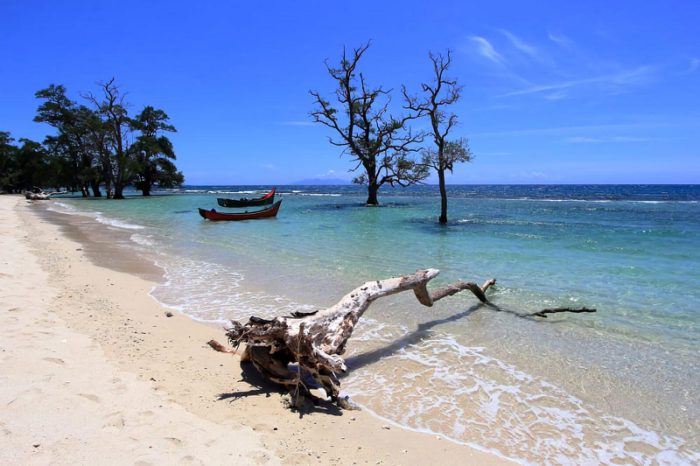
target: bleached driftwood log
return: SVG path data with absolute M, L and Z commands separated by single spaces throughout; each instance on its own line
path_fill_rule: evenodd
M 424 269 L 409 275 L 382 280 L 367 282 L 346 295 L 335 305 L 326 309 L 308 313 L 300 313 L 268 319 L 252 316 L 245 325 L 233 320 L 226 334 L 235 349 L 245 342 L 246 348 L 240 360 L 252 362 L 265 377 L 274 382 L 285 386 L 294 394 L 296 404 L 300 396 L 311 396 L 310 389 L 321 386 L 328 396 L 342 408 L 352 408 L 349 400 L 339 397 L 340 384 L 337 375 L 348 370 L 341 355 L 345 353 L 346 345 L 357 323 L 372 302 L 380 298 L 412 289 L 419 303 L 431 307 L 436 301 L 468 289 L 483 303 L 498 311 L 512 312 L 526 318 L 538 317 L 546 318 L 548 314 L 564 312 L 595 312 L 595 309 L 582 308 L 578 309 L 566 308 L 546 309 L 527 315 L 501 308 L 489 302 L 485 294 L 497 281 L 492 278 L 480 286 L 471 282 L 459 281 L 431 292 L 427 288 L 427 283 L 438 275 L 438 269 Z M 208 343 L 217 351 L 231 352 L 214 340 Z
M 290 316 L 277 317 L 270 320 L 253 317 L 244 325 L 234 320 L 226 334 L 235 349 L 242 343 L 247 344 L 242 359 L 251 361 L 262 374 L 272 381 L 286 386 L 297 395 L 309 395 L 309 388 L 305 381 L 309 378 L 322 388 L 333 401 L 344 407 L 347 401 L 339 398 L 339 382 L 336 374 L 347 371 L 342 355 L 356 324 L 373 301 L 383 297 L 409 290 L 413 290 L 419 302 L 426 306 L 432 306 L 434 302 L 468 289 L 482 302 L 488 302 L 484 293 L 497 281 L 493 278 L 480 287 L 474 283 L 460 281 L 432 292 L 427 290 L 427 283 L 440 273 L 435 269 L 426 269 L 400 277 L 368 282 L 347 294 L 335 305 L 329 308 L 310 313 L 295 313 Z
M 50 200 L 52 195 L 63 194 L 66 193 L 62 191 L 50 192 L 45 192 L 43 191 L 39 192 L 35 192 L 25 191 L 25 198 L 29 200 Z

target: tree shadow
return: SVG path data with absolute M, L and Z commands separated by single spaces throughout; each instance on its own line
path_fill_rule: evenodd
M 285 395 L 290 392 L 282 385 L 274 383 L 261 374 L 252 363 L 246 362 L 241 362 L 242 377 L 240 381 L 245 382 L 251 386 L 250 390 L 221 393 L 217 396 L 217 400 L 222 401 L 226 400 L 233 402 L 239 399 L 264 395 L 267 399 L 273 394 Z M 334 403 L 329 400 L 323 399 L 314 395 L 310 396 L 306 395 L 302 408 L 294 408 L 290 410 L 297 413 L 301 419 L 306 415 L 320 413 L 338 416 L 342 416 L 343 410 Z
M 463 311 L 444 318 L 434 320 L 419 324 L 413 332 L 409 333 L 388 345 L 371 351 L 347 358 L 345 363 L 349 369 L 357 369 L 374 363 L 385 357 L 392 355 L 409 345 L 416 344 L 426 337 L 431 329 L 438 325 L 455 321 L 468 316 L 486 304 L 478 303 Z M 346 372 L 342 377 L 348 374 Z
M 272 393 L 283 394 L 287 392 L 283 387 L 265 378 L 251 363 L 245 362 L 241 362 L 241 377 L 240 381 L 245 382 L 252 387 L 250 390 L 225 393 L 218 394 L 217 400 L 226 400 L 235 401 L 238 399 L 253 396 L 265 395 L 266 397 L 270 397 Z
M 419 324 L 413 332 L 409 333 L 388 345 L 371 351 L 347 358 L 346 363 L 348 369 L 357 369 L 377 362 L 383 358 L 394 354 L 407 346 L 415 344 L 419 342 L 428 335 L 430 330 L 434 327 L 446 323 L 453 322 L 466 317 L 482 307 L 488 308 L 498 312 L 504 312 L 526 320 L 554 324 L 560 323 L 564 321 L 547 320 L 545 315 L 541 315 L 541 311 L 530 313 L 523 313 L 510 309 L 499 306 L 491 302 L 485 302 L 476 304 L 463 311 L 444 318 L 434 320 Z M 344 378 L 349 372 L 349 371 L 339 377 Z

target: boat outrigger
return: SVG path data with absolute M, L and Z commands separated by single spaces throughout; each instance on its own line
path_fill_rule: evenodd
M 240 212 L 236 213 L 226 212 L 219 212 L 214 209 L 208 210 L 200 208 L 198 209 L 201 216 L 207 220 L 216 221 L 245 220 L 254 219 L 275 217 L 280 207 L 282 201 L 280 200 L 268 208 L 251 212 Z
M 250 199 L 246 198 L 235 199 L 223 198 L 217 198 L 218 204 L 223 207 L 241 207 L 258 206 L 271 204 L 273 203 L 276 191 L 276 188 L 273 187 L 271 191 L 259 198 Z

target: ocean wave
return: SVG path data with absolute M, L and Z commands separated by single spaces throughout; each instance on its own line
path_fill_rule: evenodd
M 288 196 L 290 195 L 312 197 L 339 197 L 343 194 L 335 193 L 310 193 L 298 191 L 292 191 L 290 192 L 282 192 L 276 193 L 279 195 Z
M 140 230 L 145 228 L 144 226 L 130 223 L 116 219 L 104 216 L 102 213 L 97 213 L 94 217 L 97 222 L 113 227 L 130 230 Z
M 153 239 L 153 235 L 131 234 L 130 238 L 133 242 L 141 246 L 152 247 L 157 245 L 157 242 Z
M 603 413 L 560 388 L 520 370 L 516 367 L 488 355 L 485 348 L 463 346 L 450 335 L 437 332 L 380 359 L 369 367 L 356 367 L 344 381 L 345 391 L 360 403 L 401 425 L 416 430 L 445 435 L 451 440 L 493 451 L 526 463 L 567 464 L 616 464 L 623 463 L 694 464 L 700 457 L 699 453 L 686 448 L 684 439 L 643 429 L 631 421 Z M 373 341 L 375 329 L 353 338 L 357 341 Z M 407 332 L 397 327 L 392 333 Z
M 74 215 L 87 217 L 95 219 L 99 223 L 113 227 L 130 230 L 140 230 L 145 228 L 144 226 L 130 223 L 106 216 L 105 216 L 103 212 L 97 211 L 83 211 L 78 209 L 73 205 L 68 204 L 61 202 L 57 202 L 48 208 L 48 210 L 67 215 Z
M 51 203 L 47 210 L 63 214 L 70 215 L 86 215 L 86 213 L 78 211 L 73 205 L 64 203 L 64 202 L 55 201 Z
M 186 258 L 165 256 L 158 263 L 165 268 L 165 283 L 154 287 L 151 294 L 157 301 L 184 314 L 205 322 L 227 322 L 231 319 L 246 319 L 252 315 L 264 316 L 272 316 L 299 311 L 307 312 L 314 309 L 313 306 L 300 304 L 279 296 L 259 292 L 242 290 L 241 286 L 245 278 L 243 274 L 220 264 Z

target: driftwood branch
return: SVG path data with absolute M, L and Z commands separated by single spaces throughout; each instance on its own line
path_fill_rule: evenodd
M 528 315 L 531 316 L 535 316 L 540 317 L 547 318 L 546 314 L 550 314 L 566 312 L 573 313 L 592 313 L 596 312 L 596 309 L 586 308 L 586 307 L 575 309 L 576 308 L 558 307 L 560 308 L 545 309 Z
M 412 290 L 420 303 L 429 307 L 439 300 L 466 290 L 474 294 L 480 302 L 499 309 L 487 299 L 486 292 L 497 283 L 495 279 L 490 279 L 480 286 L 472 282 L 459 281 L 431 292 L 427 289 L 428 282 L 437 276 L 439 271 L 435 269 L 424 269 L 412 274 L 388 279 L 367 282 L 346 295 L 336 304 L 329 308 L 308 313 L 298 312 L 268 320 L 253 316 L 244 324 L 233 320 L 226 336 L 236 350 L 243 342 L 246 347 L 241 359 L 252 363 L 269 380 L 287 387 L 296 400 L 294 405 L 299 407 L 298 400 L 300 396 L 311 396 L 310 389 L 323 388 L 328 396 L 342 408 L 351 408 L 349 401 L 339 397 L 340 385 L 337 375 L 348 371 L 342 355 L 358 321 L 373 302 L 380 298 L 406 291 Z M 565 308 L 543 310 L 530 315 L 546 318 L 546 314 L 558 312 L 596 312 L 590 309 L 573 310 Z M 222 345 L 209 343 L 216 351 L 227 351 Z
M 24 193 L 27 200 L 47 200 L 51 199 L 51 196 L 54 195 L 65 194 L 65 191 L 47 192 L 42 191 L 40 192 L 33 192 L 27 191 Z
M 218 352 L 227 353 L 234 353 L 235 351 L 225 346 L 217 341 L 213 339 L 207 342 L 207 344 L 213 349 Z

